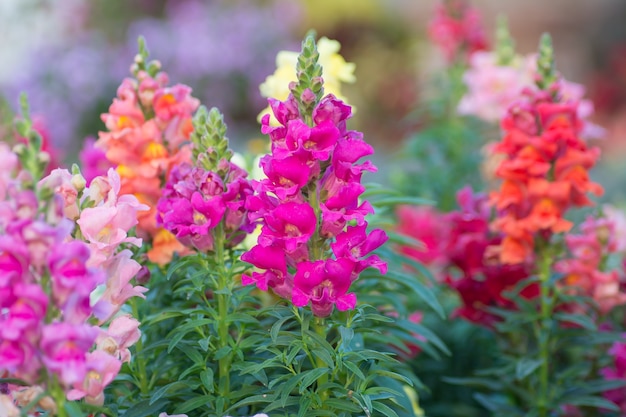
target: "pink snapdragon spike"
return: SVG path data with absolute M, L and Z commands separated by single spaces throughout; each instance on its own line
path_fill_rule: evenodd
M 563 286 L 565 291 L 588 296 L 596 302 L 600 313 L 605 315 L 618 305 L 626 304 L 626 296 L 621 289 L 621 276 L 623 272 L 615 269 L 609 270 L 604 266 L 603 260 L 609 256 L 618 252 L 620 247 L 617 243 L 615 235 L 617 231 L 617 218 L 598 217 L 589 216 L 580 226 L 581 234 L 570 234 L 564 239 L 570 254 L 567 258 L 558 261 L 555 265 L 555 271 L 564 275 Z
M 256 245 L 242 255 L 242 259 L 257 268 L 250 274 L 243 274 L 242 281 L 243 285 L 255 284 L 262 290 L 270 289 L 299 307 L 310 305 L 314 315 L 325 318 L 336 308 L 341 311 L 354 309 L 357 301 L 355 294 L 348 291 L 363 269 L 374 267 L 382 273 L 386 272 L 386 263 L 371 252 L 386 242 L 388 236 L 381 230 L 367 231 L 366 215 L 374 212 L 368 201 L 359 201 L 365 188 L 361 183 L 362 172 L 377 170 L 371 162 L 357 163 L 360 159 L 374 153 L 373 148 L 364 141 L 361 132 L 347 130 L 347 120 L 352 116 L 351 107 L 331 95 L 323 96 L 322 80 L 319 76 L 305 77 L 301 74 L 319 74 L 321 71 L 315 60 L 298 64 L 299 81 L 291 86 L 292 94 L 284 101 L 268 99 L 278 125 L 270 125 L 270 116 L 266 115 L 262 120 L 261 132 L 270 136 L 272 152 L 261 159 L 261 165 L 268 179 L 253 182 L 255 194 L 246 200 L 249 219 L 262 225 Z M 315 42 L 310 35 L 303 44 L 303 48 L 309 48 L 310 56 L 315 56 Z
M 103 404 L 103 390 L 118 373 L 122 360 L 130 360 L 129 347 L 139 339 L 138 321 L 122 316 L 107 323 L 130 296 L 141 296 L 145 289 L 130 283 L 141 267 L 131 258 L 132 252 L 122 245 L 141 245 L 141 240 L 130 236 L 131 230 L 137 223 L 137 212 L 146 209 L 134 196 L 120 195 L 120 177 L 111 169 L 105 177 L 95 177 L 87 189 L 85 180 L 75 167 L 71 172 L 61 169 L 53 170 L 47 177 L 39 178 L 46 169 L 29 159 L 41 160 L 36 141 L 32 139 L 27 149 L 12 157 L 0 147 L 0 161 L 6 161 L 9 169 L 0 175 L 0 302 L 0 375 L 19 379 L 34 385 L 18 392 L 16 387 L 7 386 L 18 407 L 24 406 L 45 390 L 54 398 L 44 396 L 37 405 L 54 413 L 59 396 L 67 394 L 68 399 L 84 398 L 93 404 Z M 95 350 L 98 334 L 107 333 L 115 345 L 114 351 Z M 99 285 L 104 286 L 104 295 L 98 300 L 90 300 Z M 20 170 L 27 166 L 31 171 Z

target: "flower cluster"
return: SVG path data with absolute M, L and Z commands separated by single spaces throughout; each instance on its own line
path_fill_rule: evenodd
M 560 260 L 555 264 L 555 271 L 564 275 L 564 282 L 568 290 L 588 296 L 596 302 L 601 313 L 606 314 L 616 306 L 626 304 L 626 296 L 620 288 L 621 280 L 620 272 L 616 269 L 607 270 L 607 260 L 610 255 L 616 253 L 620 248 L 620 244 L 615 237 L 616 225 L 610 217 L 595 218 L 590 216 L 580 225 L 581 235 L 569 234 L 564 238 L 571 257 Z
M 238 244 L 254 229 L 254 225 L 248 220 L 244 205 L 246 197 L 254 192 L 246 177 L 247 173 L 236 165 L 226 160 L 222 160 L 217 170 L 227 172 L 226 178 L 222 179 L 216 171 L 210 171 L 185 163 L 174 167 L 157 206 L 159 224 L 175 235 L 180 242 L 189 247 L 194 247 L 200 252 L 213 251 L 215 242 L 211 232 L 223 219 L 228 246 L 233 247 Z
M 139 338 L 138 321 L 128 316 L 119 316 L 110 320 L 129 297 L 140 295 L 146 289 L 131 286 L 130 281 L 141 267 L 132 258 L 129 250 L 120 250 L 120 245 L 127 243 L 140 245 L 141 241 L 126 234 L 137 222 L 137 212 L 145 208 L 132 196 L 120 196 L 119 176 L 112 169 L 107 177 L 95 177 L 89 188 L 85 188 L 85 181 L 79 173 L 73 175 L 66 170 L 57 169 L 30 188 L 33 174 L 21 168 L 18 157 L 2 145 L 0 152 L 6 171 L 0 178 L 0 295 L 0 372 L 33 385 L 23 390 L 13 387 L 16 404 L 22 407 L 46 388 L 50 394 L 55 390 L 49 384 L 58 383 L 70 400 L 82 398 L 93 404 L 103 404 L 103 388 L 112 381 L 124 361 L 131 360 L 128 348 Z M 52 411 L 57 405 L 45 396 L 39 405 Z M 99 285 L 103 288 L 101 298 L 92 302 L 92 295 Z
M 335 304 L 340 311 L 355 308 L 356 295 L 347 291 L 363 269 L 372 266 L 385 273 L 387 265 L 375 255 L 364 257 L 387 240 L 383 230 L 375 230 L 367 235 L 365 215 L 374 211 L 368 202 L 359 203 L 359 197 L 365 189 L 360 183 L 363 171 L 376 169 L 370 162 L 355 164 L 359 159 L 373 153 L 373 148 L 364 141 L 360 132 L 347 130 L 346 121 L 351 115 L 351 108 L 329 93 L 313 108 L 310 125 L 306 123 L 293 96 L 284 101 L 270 99 L 272 110 L 280 125 L 272 128 L 269 115 L 264 116 L 262 131 L 270 136 L 272 152 L 261 160 L 261 165 L 268 179 L 253 183 L 258 194 L 247 200 L 251 220 L 260 220 L 263 226 L 256 245 L 241 258 L 263 271 L 241 277 L 244 284 L 255 284 L 262 290 L 271 288 L 279 295 L 290 300 L 298 307 L 311 303 L 314 315 L 329 316 Z
M 582 124 L 577 115 L 578 103 L 574 101 L 563 101 L 558 82 L 548 91 L 527 91 L 526 100 L 518 102 L 510 108 L 502 123 L 504 138 L 493 148 L 494 152 L 505 154 L 505 158 L 496 169 L 496 177 L 502 180 L 501 188 L 491 194 L 491 201 L 497 210 L 497 218 L 493 223 L 494 228 L 504 233 L 500 256 L 501 262 L 509 264 L 523 263 L 533 256 L 538 239 L 547 240 L 553 233 L 568 232 L 573 224 L 563 218 L 568 209 L 592 204 L 586 195 L 590 193 L 601 195 L 602 187 L 590 181 L 588 171 L 595 163 L 599 156 L 599 149 L 589 147 L 580 137 Z
M 135 72 L 137 80 L 128 78 L 123 81 L 109 110 L 102 118 L 108 130 L 100 133 L 96 146 L 105 150 L 107 159 L 116 167 L 121 179 L 121 192 L 125 194 L 134 194 L 140 202 L 148 205 L 150 209 L 140 215 L 137 230 L 138 235 L 153 243 L 153 247 L 148 253 L 149 260 L 162 264 L 170 260 L 174 251 L 179 251 L 183 249 L 167 231 L 158 227 L 156 221 L 156 204 L 160 197 L 162 184 L 171 170 L 176 165 L 190 160 L 191 153 L 189 147 L 185 145 L 193 128 L 192 123 L 192 115 L 199 105 L 198 100 L 192 97 L 190 87 L 178 84 L 168 88 L 168 76 L 163 72 L 152 74 L 148 71 L 141 68 Z M 138 54 L 137 61 L 142 65 L 144 57 Z
M 428 34 L 432 42 L 438 46 L 443 53 L 448 62 L 453 62 L 465 53 L 470 56 L 475 52 L 486 49 L 488 43 L 483 29 L 480 15 L 478 11 L 470 6 L 466 0 L 448 0 L 440 3 L 436 6 L 434 17 L 430 22 L 428 28 Z
M 459 294 L 462 305 L 453 314 L 486 326 L 492 326 L 499 318 L 486 310 L 487 306 L 509 309 L 516 308 L 513 302 L 505 293 L 511 290 L 521 281 L 530 277 L 530 264 L 504 265 L 494 256 L 493 249 L 499 245 L 503 235 L 490 231 L 490 211 L 487 196 L 483 194 L 474 194 L 468 186 L 457 193 L 457 199 L 460 210 L 447 213 L 441 213 L 421 207 L 402 206 L 396 211 L 400 220 L 398 230 L 401 233 L 419 240 L 426 246 L 424 251 L 408 246 L 401 247 L 400 251 L 413 258 L 432 266 L 441 268 L 441 280 Z M 538 292 L 537 285 L 530 285 L 520 293 L 526 299 L 534 298 Z M 407 219 L 415 220 L 426 227 L 407 227 Z

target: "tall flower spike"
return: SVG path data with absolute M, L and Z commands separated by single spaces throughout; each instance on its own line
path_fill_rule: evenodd
M 307 124 L 312 125 L 312 114 L 313 110 L 324 94 L 322 75 L 322 67 L 318 64 L 319 56 L 315 39 L 315 33 L 311 30 L 306 36 L 302 44 L 302 50 L 298 58 L 296 69 L 298 82 L 289 87 L 298 104 L 299 113 L 304 116 Z
M 285 102 L 270 98 L 270 106 L 279 125 L 271 125 L 269 114 L 262 118 L 262 132 L 269 135 L 271 140 L 271 153 L 261 160 L 261 165 L 268 178 L 253 183 L 257 195 L 247 198 L 246 205 L 251 220 L 260 222 L 263 226 L 257 244 L 242 256 L 243 260 L 252 264 L 259 270 L 242 276 L 242 284 L 255 284 L 262 290 L 271 289 L 280 296 L 292 301 L 295 306 L 300 307 L 310 304 L 313 314 L 319 317 L 329 316 L 335 307 L 340 311 L 355 308 L 356 295 L 348 292 L 352 283 L 366 267 L 374 267 L 385 273 L 386 265 L 378 257 L 368 255 L 386 241 L 387 237 L 382 230 L 375 230 L 367 234 L 365 216 L 374 210 L 367 201 L 360 202 L 359 198 L 366 188 L 360 183 L 363 171 L 376 171 L 371 162 L 357 163 L 361 158 L 373 154 L 373 148 L 364 141 L 361 133 L 348 130 L 346 124 L 352 113 L 351 108 L 332 94 L 322 97 L 324 91 L 317 51 L 313 35 L 309 34 L 302 45 L 302 51 L 297 61 L 297 81 L 290 86 L 292 93 Z
M 496 43 L 495 47 L 498 65 L 503 66 L 509 66 L 514 60 L 516 55 L 515 52 L 515 44 L 513 39 L 510 34 L 506 17 L 501 15 L 497 18 L 496 39 Z
M 544 33 L 540 39 L 539 48 L 539 54 L 537 62 L 537 66 L 538 78 L 536 82 L 538 87 L 543 90 L 547 90 L 551 86 L 557 81 L 557 75 L 555 67 L 554 52 L 551 36 L 547 33 Z
M 208 171 L 220 171 L 219 162 L 222 160 L 230 161 L 234 152 L 229 147 L 229 142 L 226 133 L 227 127 L 223 120 L 223 116 L 217 108 L 213 108 L 208 112 L 205 106 L 201 106 L 194 117 L 193 122 L 194 130 L 189 138 L 193 144 L 192 152 L 196 165 L 201 167 Z M 227 173 L 218 172 L 223 179 Z

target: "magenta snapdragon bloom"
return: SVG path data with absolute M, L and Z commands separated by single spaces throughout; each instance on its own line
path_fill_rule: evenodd
M 607 381 L 616 380 L 626 380 L 626 342 L 615 342 L 609 350 L 609 354 L 613 357 L 613 363 L 609 366 L 601 369 L 600 372 Z M 617 405 L 620 408 L 622 416 L 626 411 L 626 392 L 623 387 L 606 391 L 602 394 L 606 399 Z M 622 336 L 626 339 L 626 333 Z
M 49 370 L 59 374 L 61 381 L 68 385 L 78 383 L 83 381 L 87 372 L 87 360 L 86 356 L 93 345 L 98 334 L 98 330 L 94 327 L 87 325 L 72 325 L 65 323 L 54 323 L 44 327 L 42 333 L 41 347 L 43 354 L 43 362 Z
M 373 148 L 363 141 L 362 133 L 347 130 L 346 121 L 351 115 L 351 107 L 331 95 L 327 95 L 313 108 L 310 127 L 299 112 L 296 100 L 291 95 L 285 102 L 269 99 L 270 105 L 280 125 L 271 127 L 269 114 L 262 119 L 262 132 L 269 135 L 271 140 L 271 154 L 265 156 L 260 164 L 267 176 L 265 180 L 253 182 L 256 194 L 246 200 L 250 220 L 263 225 L 256 245 L 241 257 L 258 269 L 241 277 L 243 285 L 254 284 L 262 290 L 272 289 L 275 293 L 291 301 L 298 307 L 309 305 L 316 316 L 323 317 L 330 315 L 335 307 L 341 311 L 352 309 L 356 306 L 356 295 L 348 290 L 364 268 L 374 267 L 385 273 L 387 264 L 375 255 L 366 256 L 388 240 L 383 230 L 375 230 L 367 234 L 365 216 L 373 212 L 372 206 L 366 201 L 358 200 L 366 188 L 360 183 L 363 172 L 377 170 L 371 162 L 357 163 L 360 159 L 373 153 Z
M 245 198 L 254 192 L 246 177 L 247 173 L 233 163 L 224 160 L 219 162 L 217 168 L 228 172 L 224 181 L 217 173 L 185 163 L 175 166 L 163 191 L 163 195 L 157 205 L 157 223 L 174 234 L 179 241 L 187 246 L 195 247 L 199 251 L 212 251 L 214 247 L 214 238 L 212 232 L 223 219 L 227 236 L 227 245 L 231 247 L 241 242 L 246 233 L 252 232 L 253 226 L 246 216 L 246 210 L 244 206 Z
M 79 154 L 79 159 L 81 163 L 81 170 L 88 187 L 93 179 L 99 176 L 106 176 L 108 169 L 112 167 L 111 162 L 106 157 L 106 152 L 99 148 L 95 147 L 95 139 L 90 137 L 86 139 Z

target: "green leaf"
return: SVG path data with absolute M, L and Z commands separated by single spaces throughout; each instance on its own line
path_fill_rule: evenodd
M 398 414 L 393 410 L 389 407 L 381 402 L 375 401 L 373 401 L 372 404 L 374 410 L 379 411 L 383 415 L 387 417 L 398 417 Z
M 350 345 L 352 340 L 354 336 L 354 330 L 351 328 L 347 328 L 344 326 L 340 326 L 339 328 L 341 339 L 341 344 L 339 347 L 339 352 L 341 352 L 350 351 L 351 349 Z
M 494 391 L 498 391 L 502 388 L 501 384 L 492 378 L 466 377 L 468 378 L 448 377 L 442 377 L 442 381 L 449 384 L 486 389 Z
M 396 271 L 390 271 L 381 279 L 391 280 L 409 288 L 425 302 L 443 319 L 445 319 L 445 313 L 442 306 L 438 301 L 432 289 L 417 281 L 415 277 Z
M 188 383 L 180 381 L 176 381 L 166 385 L 158 389 L 152 393 L 149 403 L 149 406 L 153 404 L 166 394 L 168 392 L 174 392 L 178 391 L 182 389 L 188 388 Z
M 179 405 L 174 411 L 173 414 L 180 414 L 187 413 L 191 411 L 195 410 L 212 402 L 215 398 L 211 395 L 203 395 L 201 396 L 195 397 L 188 400 Z
M 353 413 L 359 413 L 363 412 L 363 409 L 357 405 L 351 400 L 347 399 L 341 399 L 332 398 L 325 400 L 324 405 L 331 409 L 340 410 Z
M 225 357 L 231 353 L 232 349 L 230 346 L 224 346 L 216 351 L 214 356 L 214 360 L 219 360 Z
M 554 318 L 560 321 L 576 324 L 588 330 L 594 331 L 598 330 L 596 324 L 590 317 L 580 314 L 559 313 L 554 314 Z
M 355 374 L 360 381 L 365 380 L 365 376 L 361 370 L 359 369 L 358 365 L 353 362 L 347 361 L 343 361 L 343 365 L 354 374 Z
M 271 403 L 275 401 L 275 395 L 262 394 L 260 395 L 255 395 L 245 398 L 231 406 L 228 410 L 235 410 L 242 407 L 247 406 L 254 405 L 259 403 L 263 404 L 267 403 Z
M 322 367 L 323 368 L 318 368 L 303 372 L 304 377 L 302 379 L 299 391 L 301 394 L 314 382 L 321 376 L 330 372 L 330 368 Z
M 600 408 L 604 408 L 613 411 L 620 411 L 619 407 L 618 407 L 612 402 L 606 399 L 601 397 L 591 396 L 579 396 L 567 400 L 564 404 L 580 406 L 584 406 Z
M 187 356 L 196 364 L 203 364 L 206 362 L 204 358 L 200 352 L 194 348 L 189 346 L 181 347 L 180 345 L 176 348 L 180 350 Z
M 321 359 L 327 366 L 332 367 L 334 366 L 334 362 L 333 358 L 329 352 L 327 350 L 319 348 L 317 348 L 312 350 L 312 352 L 313 356 Z
M 68 413 L 69 417 L 84 417 L 84 415 L 78 403 L 71 401 L 67 401 L 64 406 L 67 413 Z
M 515 372 L 516 376 L 516 379 L 521 381 L 531 374 L 542 365 L 543 361 L 538 359 L 521 358 L 516 364 L 516 368 Z
M 212 369 L 208 368 L 200 373 L 200 379 L 202 383 L 205 388 L 209 393 L 213 393 L 214 389 L 213 385 L 214 383 L 214 373 Z
M 157 415 L 165 409 L 165 407 L 168 403 L 166 400 L 162 399 L 151 404 L 149 400 L 144 400 L 136 403 L 127 410 L 123 415 L 123 417 L 147 417 L 153 415 Z

